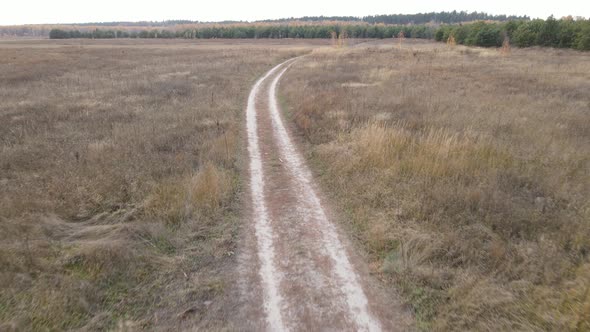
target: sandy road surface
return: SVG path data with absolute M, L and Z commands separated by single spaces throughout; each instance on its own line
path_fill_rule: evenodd
M 252 89 L 248 100 L 247 117 L 251 212 L 251 218 L 240 260 L 240 313 L 236 314 L 235 323 L 240 329 L 248 330 L 293 331 L 358 331 L 405 330 L 411 329 L 410 316 L 395 300 L 395 296 L 388 294 L 371 281 L 362 259 L 354 255 L 350 246 L 331 221 L 331 216 L 307 166 L 283 121 L 276 98 L 277 86 L 281 77 L 297 59 L 291 59 L 275 67 L 258 80 Z

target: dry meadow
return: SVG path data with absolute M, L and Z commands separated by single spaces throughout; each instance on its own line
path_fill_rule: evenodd
M 426 330 L 527 330 L 580 331 L 590 329 L 590 70 L 590 54 L 550 49 L 513 49 L 509 52 L 405 40 L 401 45 L 394 41 L 366 44 L 344 49 L 316 51 L 294 65 L 284 78 L 280 92 L 289 117 L 322 186 L 341 213 L 344 227 L 368 255 L 373 273 L 390 286 L 398 289 L 413 307 L 419 327 Z
M 13 40 L 0 43 L 0 330 L 125 330 L 232 329 L 232 288 L 242 218 L 248 213 L 244 201 L 246 152 L 244 111 L 248 92 L 257 78 L 282 60 L 315 50 L 295 63 L 283 78 L 278 92 L 293 131 L 345 233 L 368 258 L 373 275 L 401 294 L 413 310 L 420 330 L 589 330 L 590 324 L 590 54 L 552 49 L 513 49 L 509 52 L 415 41 L 350 42 L 343 48 L 318 47 L 331 44 L 329 40 L 205 40 L 75 40 L 53 41 Z
M 302 53 L 303 43 L 270 42 L 102 41 L 72 41 L 63 42 L 45 41 L 4 41 L 0 48 L 0 330 L 49 330 L 160 329 L 173 330 L 195 326 L 217 329 L 223 327 L 230 312 L 224 306 L 230 284 L 241 211 L 243 152 L 243 112 L 250 87 L 261 74 L 283 59 Z

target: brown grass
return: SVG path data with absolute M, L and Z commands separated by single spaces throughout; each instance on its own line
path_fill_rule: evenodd
M 281 90 L 291 116 L 300 133 L 318 177 L 342 211 L 347 228 L 370 255 L 375 270 L 386 283 L 399 289 L 415 310 L 419 325 L 425 330 L 590 330 L 589 260 L 590 244 L 590 125 L 590 62 L 587 54 L 547 49 L 512 50 L 509 58 L 494 50 L 408 42 L 403 50 L 391 42 L 337 52 L 318 51 L 295 65 L 285 78 Z
M 0 44 L 0 240 L 0 330 L 139 329 L 177 330 L 194 326 L 217 329 L 225 327 L 222 301 L 229 287 L 235 241 L 241 182 L 243 108 L 250 86 L 259 75 L 281 60 L 301 52 L 277 44 L 217 42 L 193 44 L 167 41 L 146 43 L 74 41 L 74 43 L 30 42 Z

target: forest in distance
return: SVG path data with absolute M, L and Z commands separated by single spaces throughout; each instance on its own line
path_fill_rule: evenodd
M 50 31 L 49 38 L 54 39 L 87 38 L 96 39 L 129 38 L 165 38 L 205 39 L 222 38 L 228 39 L 277 38 L 391 38 L 399 36 L 422 39 L 434 39 L 438 41 L 449 41 L 470 46 L 491 47 L 500 47 L 507 39 L 512 44 L 519 47 L 539 46 L 590 50 L 590 20 L 568 17 L 556 19 L 552 16 L 544 20 L 540 19 L 530 20 L 511 20 L 504 22 L 479 21 L 461 24 L 450 24 L 435 26 L 423 24 L 417 25 L 353 24 L 317 24 L 295 25 L 282 24 L 278 25 L 255 24 L 245 25 L 226 25 L 206 27 L 198 27 L 181 30 L 154 29 L 135 31 L 96 29 L 89 31 L 54 29 Z
M 411 14 L 401 14 L 379 15 L 361 17 L 349 16 L 307 16 L 296 18 L 269 19 L 251 22 L 244 21 L 226 20 L 215 22 L 209 22 L 190 20 L 139 21 L 92 22 L 69 24 L 36 24 L 0 26 L 0 36 L 46 36 L 51 29 L 66 26 L 73 30 L 78 27 L 82 30 L 95 27 L 110 29 L 117 27 L 145 29 L 154 28 L 164 28 L 176 30 L 178 26 L 198 25 L 202 26 L 211 25 L 246 24 L 290 23 L 294 24 L 314 22 L 318 23 L 333 22 L 365 23 L 370 24 L 425 24 L 429 23 L 440 24 L 449 24 L 482 20 L 489 21 L 530 20 L 530 16 L 502 15 L 493 15 L 478 11 L 471 12 L 454 10 L 448 11 Z

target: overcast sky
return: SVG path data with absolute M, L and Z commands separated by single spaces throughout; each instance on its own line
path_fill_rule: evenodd
M 46 23 L 71 23 L 121 21 L 158 21 L 174 19 L 183 19 L 203 21 L 242 20 L 247 21 L 290 17 L 313 16 L 362 16 L 379 14 L 410 13 L 459 10 L 474 11 L 482 11 L 493 14 L 514 14 L 545 18 L 552 14 L 557 18 L 568 15 L 590 17 L 590 0 L 554 0 L 550 1 L 490 0 L 485 1 L 467 0 L 449 0 L 439 1 L 433 0 L 411 1 L 373 0 L 364 1 L 344 0 L 255 0 L 234 1 L 224 0 L 163 0 L 158 1 L 136 0 L 102 0 L 98 1 L 50 0 L 3 0 L 0 6 L 0 25 Z

